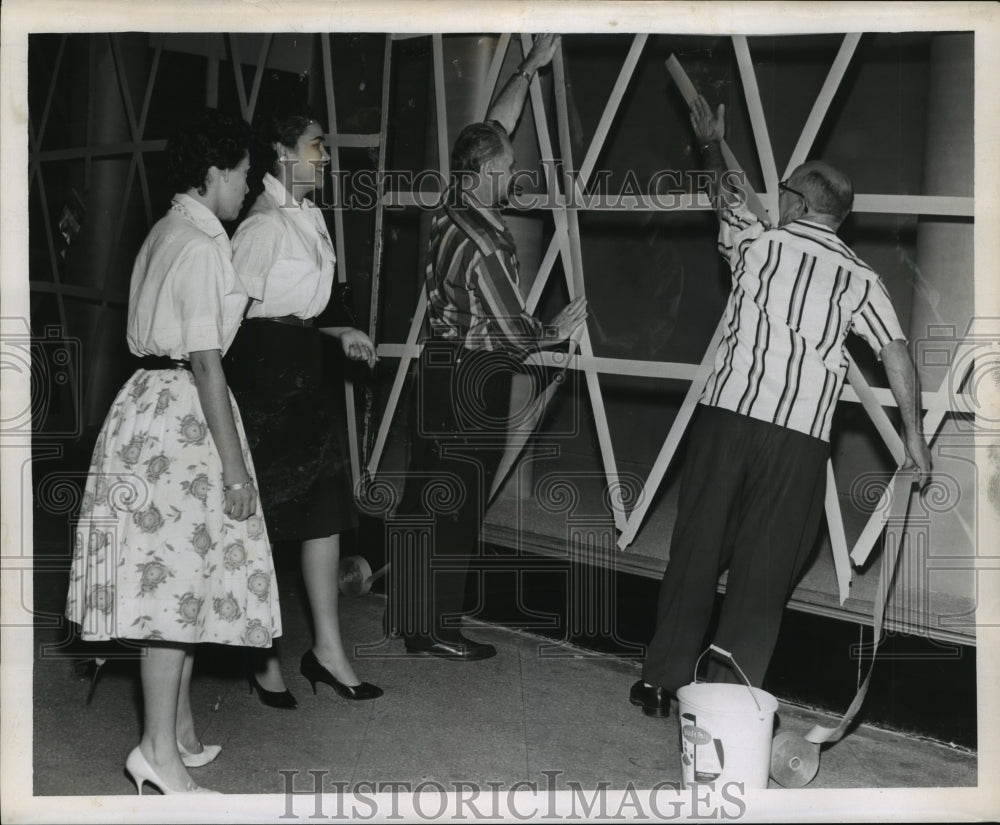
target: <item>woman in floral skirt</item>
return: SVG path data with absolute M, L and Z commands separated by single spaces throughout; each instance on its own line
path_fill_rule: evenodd
M 68 618 L 80 625 L 83 640 L 129 639 L 144 645 L 140 668 L 144 705 L 142 738 L 125 763 L 140 792 L 147 781 L 166 793 L 202 792 L 186 771 L 215 759 L 221 747 L 201 744 L 195 729 L 189 694 L 194 644 L 202 642 L 267 648 L 281 631 L 273 566 L 267 532 L 258 505 L 251 458 L 236 405 L 226 384 L 220 360 L 233 341 L 249 299 L 231 264 L 231 244 L 219 220 L 235 219 L 247 192 L 249 129 L 243 120 L 208 109 L 167 144 L 168 167 L 176 191 L 169 212 L 155 224 L 138 253 L 131 279 L 127 333 L 129 349 L 142 358 L 141 365 L 120 391 L 97 439 L 81 509 L 66 609 Z

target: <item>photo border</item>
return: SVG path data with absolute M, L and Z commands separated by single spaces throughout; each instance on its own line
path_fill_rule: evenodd
M 529 2 L 498 0 L 487 2 L 352 0 L 345 2 L 250 0 L 98 2 L 91 0 L 5 0 L 0 13 L 0 75 L 3 96 L 0 141 L 0 312 L 6 325 L 29 317 L 28 234 L 27 37 L 34 32 L 168 31 L 453 33 L 478 31 L 709 34 L 800 34 L 859 31 L 975 31 L 975 191 L 975 276 L 977 316 L 1000 317 L 1000 231 L 1000 181 L 1000 6 L 990 3 L 826 3 L 720 2 L 691 3 L 560 0 Z M 4 822 L 200 822 L 289 821 L 282 795 L 228 795 L 199 799 L 194 810 L 191 797 L 33 797 L 33 712 L 32 699 L 33 629 L 8 621 L 24 599 L 30 608 L 31 591 L 22 592 L 22 574 L 0 576 L 0 698 L 0 794 Z M 785 819 L 804 821 L 895 821 L 996 819 L 1000 814 L 1000 791 L 987 785 L 975 788 L 748 791 L 746 821 Z M 980 782 L 1000 775 L 1000 750 L 996 745 L 1000 675 L 1000 570 L 979 577 L 989 594 L 979 599 L 977 640 L 978 752 Z M 30 483 L 30 475 L 18 469 L 31 458 L 31 443 L 5 443 L 0 433 L 0 506 L 4 560 L 13 544 L 21 557 L 30 560 L 32 527 L 29 510 L 22 521 L 21 487 Z M 31 406 L 27 374 L 1 376 L 0 419 Z M 979 486 L 979 546 L 998 546 L 997 514 L 1000 502 L 991 500 L 988 483 Z M 1000 453 L 1000 438 L 977 438 L 977 463 L 986 473 L 992 456 Z M 400 799 L 396 809 L 406 822 L 418 818 L 410 800 Z M 373 795 L 383 816 L 391 810 L 389 796 Z M 0 328 L 0 347 L 12 328 Z M 998 391 L 986 403 L 998 410 Z

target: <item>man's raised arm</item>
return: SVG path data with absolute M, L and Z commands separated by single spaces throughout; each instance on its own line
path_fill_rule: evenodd
M 505 85 L 486 115 L 486 120 L 495 120 L 504 128 L 508 135 L 512 135 L 523 108 L 532 76 L 542 67 L 550 62 L 559 44 L 559 36 L 554 34 L 542 34 L 537 37 L 530 52 L 514 74 Z
M 734 205 L 740 201 L 737 194 L 724 188 L 720 184 L 727 167 L 723 158 L 720 145 L 725 133 L 724 105 L 720 104 L 717 111 L 713 113 L 704 97 L 699 95 L 691 106 L 691 122 L 701 154 L 710 175 L 709 194 L 714 209 L 719 213 L 728 206 Z

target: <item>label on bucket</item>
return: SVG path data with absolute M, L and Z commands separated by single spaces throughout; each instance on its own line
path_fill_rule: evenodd
M 688 781 L 701 782 L 712 782 L 721 775 L 724 763 L 724 756 L 722 742 L 714 738 L 710 732 L 698 726 L 696 717 L 689 713 L 684 713 L 681 718 L 682 756 L 683 769 Z
M 696 757 L 694 777 L 696 782 L 710 782 L 715 780 L 721 775 L 723 768 L 723 748 L 722 741 L 718 739 L 713 739 L 710 744 L 696 747 Z
M 684 725 L 682 729 L 682 736 L 696 746 L 709 744 L 712 740 L 711 734 L 695 725 L 691 724 L 689 725 Z

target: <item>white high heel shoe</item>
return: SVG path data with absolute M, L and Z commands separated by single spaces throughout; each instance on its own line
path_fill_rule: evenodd
M 176 794 L 197 793 L 216 794 L 220 792 L 201 787 L 190 781 L 185 788 L 172 788 L 163 781 L 145 758 L 137 745 L 129 754 L 126 760 L 125 769 L 137 786 L 138 792 L 141 796 L 143 784 L 147 782 L 158 787 L 163 794 Z
M 179 740 L 177 740 L 177 747 L 183 763 L 186 767 L 194 768 L 206 765 L 213 761 L 221 751 L 221 745 L 203 745 L 203 750 L 199 753 L 195 753 L 189 752 Z

